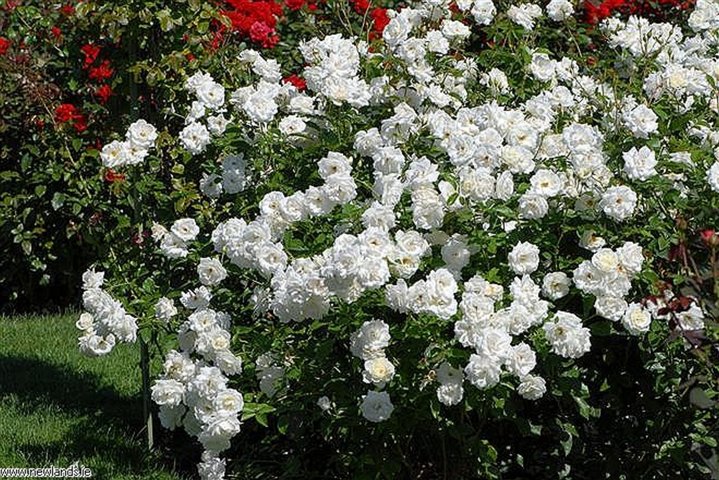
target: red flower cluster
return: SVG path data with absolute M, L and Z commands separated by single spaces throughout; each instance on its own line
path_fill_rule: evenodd
M 285 6 L 291 11 L 297 11 L 301 9 L 305 6 L 311 11 L 315 11 L 318 7 L 316 1 L 317 0 L 284 0 Z
M 72 104 L 66 103 L 58 106 L 55 110 L 55 120 L 59 123 L 71 123 L 77 132 L 84 132 L 87 128 L 87 119 L 85 115 L 81 113 L 77 107 Z
M 381 37 L 384 30 L 390 21 L 390 20 L 387 14 L 387 9 L 381 8 L 375 8 L 369 13 L 373 20 L 372 31 L 370 36 L 372 39 Z
M 83 68 L 86 69 L 90 68 L 94 64 L 98 57 L 101 51 L 101 47 L 91 44 L 86 44 L 80 49 L 84 56 L 84 61 Z
M 232 0 L 225 0 L 230 8 L 220 12 L 230 20 L 232 26 L 232 30 L 260 45 L 264 48 L 273 48 L 279 41 L 279 37 L 276 32 L 277 19 L 283 12 L 282 6 L 274 1 Z
M 110 168 L 109 168 L 105 171 L 104 175 L 104 179 L 109 183 L 123 182 L 126 178 L 124 174 L 123 173 L 119 173 Z
M 4 10 L 9 11 L 13 11 L 16 7 L 20 5 L 20 0 L 7 0 L 4 6 L 3 7 Z
M 588 0 L 584 2 L 585 22 L 592 24 L 596 24 L 616 13 L 631 15 L 636 15 L 648 17 L 656 19 L 664 19 L 673 12 L 689 9 L 694 6 L 696 0 L 605 0 L 598 4 Z
M 300 91 L 304 91 L 306 88 L 306 81 L 295 73 L 284 78 L 282 82 L 291 84 L 296 87 Z
M 102 51 L 100 47 L 90 43 L 81 47 L 81 51 L 84 56 L 83 69 L 88 71 L 88 75 L 89 79 L 102 84 L 95 90 L 95 94 L 102 105 L 106 103 L 112 94 L 112 89 L 108 84 L 104 83 L 113 76 L 114 71 L 109 60 L 105 59 L 98 64 L 96 64 Z
M 369 10 L 369 15 L 372 20 L 372 30 L 370 33 L 370 39 L 380 38 L 385 28 L 390 20 L 387 14 L 388 9 L 382 8 L 372 8 L 371 0 L 350 0 L 354 11 L 360 15 L 366 15 Z
M 52 26 L 50 32 L 56 41 L 57 41 L 61 40 L 62 36 L 62 31 L 59 27 L 55 26 Z
M 0 37 L 0 56 L 2 56 L 6 55 L 11 45 L 11 43 L 8 39 L 4 37 Z
M 103 60 L 99 66 L 94 67 L 89 70 L 89 78 L 98 82 L 102 82 L 112 77 L 114 70 L 111 68 L 109 60 Z
M 65 15 L 70 16 L 74 15 L 75 11 L 75 10 L 74 6 L 70 4 L 67 4 L 60 7 L 60 12 Z

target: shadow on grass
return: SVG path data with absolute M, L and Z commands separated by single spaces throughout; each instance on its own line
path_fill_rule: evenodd
M 173 478 L 160 471 L 174 471 L 176 466 L 168 464 L 156 451 L 153 455 L 147 451 L 142 415 L 142 401 L 140 397 L 124 395 L 105 385 L 93 374 L 75 372 L 35 358 L 26 358 L 0 355 L 0 399 L 11 396 L 16 397 L 22 415 L 41 414 L 45 411 L 61 412 L 65 422 L 62 439 L 51 438 L 44 441 L 24 432 L 14 435 L 22 440 L 14 445 L 5 445 L 20 455 L 32 466 L 42 466 L 62 460 L 79 461 L 87 466 L 92 466 L 96 478 L 115 478 L 120 474 L 146 479 L 163 478 Z M 18 425 L 18 428 L 34 428 L 30 425 Z

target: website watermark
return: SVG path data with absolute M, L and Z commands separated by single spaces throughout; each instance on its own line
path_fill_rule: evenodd
M 58 467 L 54 466 L 44 467 L 0 467 L 0 478 L 92 478 L 93 475 L 91 469 L 78 463 L 74 463 L 68 467 Z

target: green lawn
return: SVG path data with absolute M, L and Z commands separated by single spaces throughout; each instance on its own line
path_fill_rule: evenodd
M 76 461 L 92 469 L 95 478 L 159 480 L 187 478 L 174 472 L 171 456 L 147 452 L 145 446 L 140 395 L 141 379 L 137 345 L 119 345 L 109 356 L 102 358 L 87 358 L 78 353 L 76 345 L 77 331 L 74 326 L 76 315 L 0 318 L 0 467 L 33 467 L 51 466 L 66 467 Z

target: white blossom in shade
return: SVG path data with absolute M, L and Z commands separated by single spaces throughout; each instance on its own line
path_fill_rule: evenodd
M 605 191 L 599 204 L 600 207 L 606 215 L 618 221 L 622 221 L 627 219 L 633 215 L 637 204 L 637 195 L 632 189 L 626 186 L 611 187 Z
M 170 232 L 176 236 L 181 240 L 185 242 L 193 241 L 196 238 L 200 231 L 194 219 L 190 218 L 184 218 L 175 221 L 171 227 Z
M 101 288 L 104 282 L 105 272 L 97 272 L 93 267 L 84 272 L 82 276 L 83 284 L 83 290 L 85 290 L 97 288 Z
M 176 235 L 173 233 L 169 232 L 161 238 L 160 247 L 161 252 L 168 258 L 174 259 L 186 257 L 189 253 L 186 243 Z
M 363 381 L 366 383 L 371 383 L 381 388 L 393 378 L 395 374 L 395 366 L 385 357 L 377 357 L 364 361 Z
M 183 405 L 176 406 L 162 405 L 159 408 L 158 417 L 163 428 L 173 431 L 178 427 L 182 425 L 182 419 L 188 409 Z
M 204 451 L 201 458 L 202 462 L 198 464 L 198 473 L 201 480 L 224 480 L 225 476 L 226 464 L 225 460 L 220 458 L 212 451 Z
M 485 355 L 471 354 L 470 359 L 464 370 L 465 375 L 467 379 L 471 384 L 480 389 L 484 389 L 489 388 L 495 385 L 500 381 L 502 362 Z
M 354 356 L 363 360 L 368 360 L 378 357 L 383 356 L 383 350 L 389 345 L 390 337 L 389 326 L 384 322 L 380 320 L 366 321 L 357 332 L 353 333 L 350 339 L 350 350 Z
M 221 195 L 223 188 L 220 175 L 214 174 L 208 174 L 204 173 L 200 181 L 200 188 L 201 192 L 211 198 L 217 198 Z
M 363 400 L 360 406 L 361 412 L 364 418 L 371 422 L 376 423 L 384 421 L 390 418 L 394 408 L 389 395 L 387 392 L 368 391 L 366 395 L 363 396 Z
M 538 376 L 530 374 L 524 377 L 517 388 L 517 392 L 524 398 L 531 400 L 536 400 L 542 397 L 546 392 L 546 383 L 544 379 Z
M 87 312 L 83 312 L 78 319 L 75 324 L 76 328 L 87 334 L 92 334 L 95 328 L 94 318 L 91 314 Z
M 536 354 L 528 344 L 523 342 L 519 344 L 511 347 L 511 351 L 506 364 L 509 371 L 513 374 L 521 378 L 522 378 L 529 374 L 536 366 Z
M 637 150 L 634 146 L 622 155 L 625 163 L 624 170 L 629 178 L 635 180 L 646 180 L 658 174 L 656 168 L 657 162 L 654 152 L 645 146 Z
M 161 297 L 155 305 L 155 314 L 156 318 L 164 322 L 167 322 L 178 313 L 178 311 L 174 304 L 173 300 L 166 297 Z
M 241 373 L 242 369 L 242 361 L 240 357 L 236 356 L 228 350 L 214 351 L 214 363 L 224 374 L 232 376 Z
M 559 311 L 555 315 L 554 319 L 545 323 L 543 327 L 547 338 L 552 348 L 552 352 L 566 358 L 579 358 L 591 349 L 589 329 L 583 326 L 581 320 L 575 315 L 567 312 Z
M 574 7 L 573 3 L 569 0 L 551 0 L 546 7 L 547 13 L 550 18 L 555 21 L 562 21 L 572 16 L 574 12 Z
M 579 244 L 581 247 L 593 252 L 595 252 L 606 245 L 606 240 L 599 236 L 595 232 L 591 230 L 587 230 L 580 236 Z
M 209 144 L 211 140 L 210 133 L 205 126 L 197 122 L 193 122 L 186 126 L 180 133 L 180 140 L 184 148 L 194 155 L 196 155 L 203 152 Z
M 646 332 L 650 329 L 652 317 L 650 312 L 639 304 L 635 303 L 631 303 L 627 308 L 622 318 L 622 323 L 627 330 L 634 335 L 639 335 Z
M 625 242 L 622 246 L 616 250 L 617 255 L 622 268 L 626 271 L 633 275 L 637 274 L 641 271 L 644 260 L 643 250 L 641 246 L 633 242 Z
M 644 105 L 640 105 L 625 113 L 623 117 L 624 123 L 634 136 L 638 138 L 647 138 L 652 133 L 656 132 L 658 128 L 657 116 L 651 109 Z
M 597 312 L 597 314 L 611 321 L 618 321 L 623 317 L 628 305 L 626 301 L 621 297 L 605 296 L 598 296 L 595 301 L 594 307 Z
M 572 282 L 565 272 L 552 272 L 544 276 L 542 284 L 542 292 L 547 299 L 556 300 L 562 298 L 568 294 Z
M 708 169 L 706 174 L 707 180 L 712 190 L 719 193 L 719 161 L 713 163 L 711 167 Z
M 220 114 L 218 115 L 212 115 L 207 117 L 207 127 L 209 131 L 212 135 L 217 136 L 222 135 L 225 131 L 231 120 Z
M 323 412 L 327 412 L 333 408 L 333 404 L 329 397 L 325 396 L 323 396 L 318 399 L 317 404 Z
M 248 179 L 246 172 L 246 161 L 243 155 L 239 154 L 240 155 L 230 155 L 224 158 L 222 162 L 222 187 L 225 192 L 229 194 L 235 194 L 241 192 L 247 187 Z
M 448 406 L 457 405 L 462 399 L 464 394 L 463 385 L 464 376 L 461 369 L 452 367 L 448 362 L 443 362 L 437 370 L 437 379 L 440 384 L 437 390 L 437 396 L 440 403 Z
M 278 364 L 272 355 L 268 353 L 258 356 L 256 361 L 257 371 L 257 377 L 260 382 L 260 390 L 266 395 L 271 398 L 280 391 L 284 389 L 282 382 L 285 372 L 284 368 Z
M 212 297 L 211 293 L 204 285 L 195 289 L 186 291 L 180 296 L 180 301 L 183 306 L 189 309 L 201 309 L 207 307 Z
M 705 329 L 704 313 L 700 307 L 696 304 L 692 304 L 688 309 L 677 313 L 676 316 L 680 327 L 684 330 L 691 331 Z
M 127 141 L 132 145 L 140 149 L 149 149 L 153 147 L 158 136 L 156 128 L 143 119 L 140 119 L 130 125 L 127 131 L 126 136 Z
M 179 381 L 171 379 L 161 379 L 155 381 L 154 385 L 151 388 L 151 396 L 153 401 L 158 405 L 177 406 L 181 404 L 183 400 L 185 389 L 184 385 Z
M 114 334 L 110 334 L 103 336 L 92 333 L 84 335 L 78 339 L 79 351 L 85 355 L 96 357 L 97 356 L 102 356 L 108 354 L 114 347 L 116 342 Z
M 442 258 L 449 269 L 453 272 L 461 272 L 462 269 L 469 264 L 471 253 L 467 243 L 467 236 L 454 234 L 442 248 L 441 251 Z
M 537 270 L 539 263 L 539 247 L 528 242 L 521 242 L 514 246 L 508 256 L 509 266 L 518 275 L 530 274 Z
M 532 30 L 535 26 L 534 23 L 538 18 L 542 16 L 542 10 L 538 5 L 530 3 L 526 3 L 518 5 L 512 5 L 507 11 L 507 15 L 512 21 L 528 30 Z
M 210 421 L 205 424 L 197 438 L 206 450 L 218 452 L 228 449 L 230 446 L 230 439 L 240 432 L 240 421 L 236 416 L 222 415 L 217 414 L 211 417 Z
M 197 267 L 197 271 L 199 278 L 201 284 L 208 286 L 213 286 L 218 284 L 224 280 L 227 276 L 227 272 L 219 260 L 212 258 L 201 258 Z
M 493 19 L 497 12 L 496 8 L 492 0 L 475 0 L 471 9 L 471 12 L 476 22 L 480 25 L 489 25 Z

